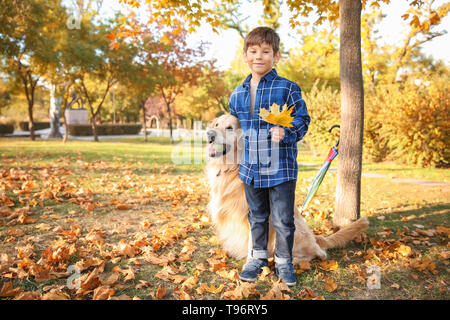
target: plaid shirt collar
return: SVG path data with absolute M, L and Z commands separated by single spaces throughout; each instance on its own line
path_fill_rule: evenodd
M 263 76 L 260 81 L 268 81 L 273 80 L 278 76 L 277 71 L 273 68 L 270 72 Z M 242 85 L 244 87 L 248 89 L 250 86 L 250 81 L 252 77 L 252 74 L 250 74 L 245 80 Z

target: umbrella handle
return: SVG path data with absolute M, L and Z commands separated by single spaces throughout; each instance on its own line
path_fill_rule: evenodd
M 334 128 L 340 128 L 340 125 L 334 124 L 336 125 L 332 125 L 329 129 L 328 132 L 331 133 Z M 340 138 L 338 138 L 337 142 L 334 147 L 336 147 L 337 148 L 339 144 Z

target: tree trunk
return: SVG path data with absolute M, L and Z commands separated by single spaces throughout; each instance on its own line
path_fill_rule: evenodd
M 94 114 L 91 119 L 91 121 L 92 133 L 94 137 L 94 141 L 98 142 L 99 140 L 97 135 L 96 126 L 96 117 Z
M 49 114 L 50 126 L 50 132 L 48 136 L 48 138 L 62 138 L 62 134 L 60 132 L 60 111 L 61 99 L 58 95 L 55 84 L 51 84 L 50 101 L 50 110 Z
M 33 80 L 30 72 L 23 72 L 22 69 L 22 65 L 19 60 L 18 65 L 18 70 L 22 79 L 24 86 L 25 94 L 27 99 L 28 105 L 29 126 L 30 136 L 31 140 L 34 141 L 35 139 L 34 124 L 33 114 L 34 98 L 34 90 L 38 80 L 36 80 L 33 84 Z M 29 89 L 28 87 L 28 83 L 30 87 Z
M 141 106 L 143 114 L 143 121 L 144 137 L 144 141 L 147 142 L 148 142 L 147 132 L 146 121 L 146 114 L 145 101 L 146 101 L 145 99 L 141 102 Z
M 170 103 L 166 103 L 167 107 L 167 109 L 169 117 L 169 122 L 170 138 L 172 145 L 174 142 L 172 131 L 173 131 L 172 128 L 172 119 L 171 114 Z
M 67 122 L 64 116 L 64 124 L 65 132 L 63 138 L 63 143 L 66 143 L 67 142 L 69 133 L 67 132 L 69 131 Z
M 32 141 L 35 141 L 35 132 L 34 127 L 33 110 L 33 104 L 34 103 L 30 102 L 28 104 L 29 125 L 30 137 Z
M 364 112 L 364 100 L 361 55 L 361 0 L 339 0 L 340 26 L 340 71 L 341 93 L 341 125 L 337 183 L 336 196 L 336 209 L 332 222 L 337 226 L 344 226 L 360 217 L 360 199 L 362 159 L 363 126 Z

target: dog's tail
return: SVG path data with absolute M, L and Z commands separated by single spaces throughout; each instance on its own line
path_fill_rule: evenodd
M 320 235 L 316 235 L 316 241 L 319 246 L 324 250 L 337 247 L 343 247 L 349 241 L 353 239 L 363 231 L 369 225 L 369 221 L 367 217 L 363 217 L 346 226 L 335 233 L 327 237 L 324 237 Z

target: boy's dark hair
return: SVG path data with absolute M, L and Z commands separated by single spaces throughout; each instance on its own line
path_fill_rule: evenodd
M 266 43 L 272 46 L 274 55 L 279 51 L 280 43 L 280 38 L 274 29 L 267 27 L 257 27 L 250 32 L 245 38 L 244 43 L 244 52 L 246 52 L 249 46 L 257 45 L 261 45 L 262 43 Z

